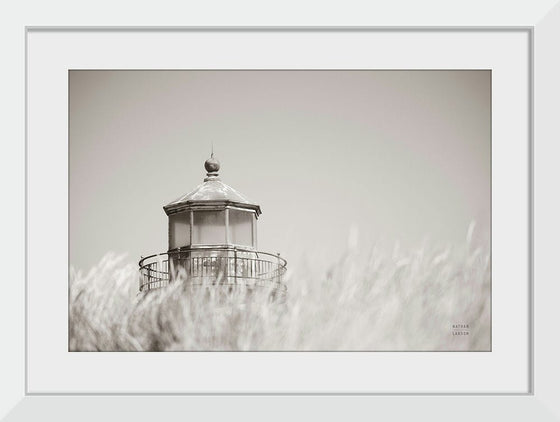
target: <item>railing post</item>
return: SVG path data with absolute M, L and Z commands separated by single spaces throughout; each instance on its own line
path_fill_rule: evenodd
M 280 268 L 280 254 L 281 253 L 277 252 L 277 265 L 276 270 L 277 274 L 279 274 Z M 276 276 L 275 279 L 275 281 L 279 281 L 280 277 Z
M 234 249 L 234 281 L 237 286 L 237 249 Z

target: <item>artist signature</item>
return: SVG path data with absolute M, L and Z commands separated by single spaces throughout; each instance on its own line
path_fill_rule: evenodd
M 470 333 L 470 325 L 467 323 L 454 323 L 451 328 L 451 332 L 453 336 L 468 336 Z

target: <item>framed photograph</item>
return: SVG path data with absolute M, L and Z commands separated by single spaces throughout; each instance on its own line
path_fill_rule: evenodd
M 41 412 L 38 396 L 90 396 L 95 403 L 126 395 L 130 404 L 114 403 L 112 416 L 130 412 L 129 405 L 142 417 L 143 400 L 157 406 L 176 396 L 165 412 L 173 413 L 199 395 L 219 396 L 239 412 L 247 395 L 264 396 L 257 402 L 266 407 L 291 395 L 368 396 L 381 414 L 405 418 L 420 414 L 443 421 L 460 411 L 472 418 L 509 412 L 514 417 L 558 417 L 557 406 L 552 403 L 554 371 L 554 346 L 535 350 L 535 313 L 551 309 L 555 286 L 538 301 L 534 298 L 533 239 L 533 147 L 536 134 L 550 135 L 554 119 L 543 111 L 541 131 L 535 131 L 535 90 L 542 86 L 543 110 L 553 94 L 544 88 L 559 66 L 551 54 L 560 17 L 557 10 L 535 27 L 200 27 L 163 28 L 26 27 L 26 162 L 25 399 L 11 413 Z M 538 330 L 554 325 L 547 319 Z M 192 406 L 204 407 L 207 397 Z
M 491 351 L 491 70 L 271 70 L 71 70 L 69 74 L 69 256 L 70 266 L 69 351 Z M 128 251 L 132 258 L 120 257 L 112 249 Z M 106 157 L 100 162 L 90 158 L 98 152 Z M 152 325 L 153 318 L 161 318 L 161 324 Z M 106 177 L 90 177 L 98 171 Z

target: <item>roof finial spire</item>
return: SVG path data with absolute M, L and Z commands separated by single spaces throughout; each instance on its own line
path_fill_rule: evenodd
M 204 165 L 207 172 L 207 176 L 204 180 L 205 182 L 211 180 L 219 180 L 218 173 L 218 172 L 220 168 L 220 163 L 215 157 L 214 159 L 213 148 L 213 142 L 212 145 L 211 156 L 210 158 L 206 160 Z

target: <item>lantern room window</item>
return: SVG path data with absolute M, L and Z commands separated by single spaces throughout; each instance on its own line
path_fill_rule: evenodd
M 169 250 L 173 249 L 186 246 L 190 244 L 190 212 L 183 212 L 175 214 L 169 216 Z
M 253 226 L 255 217 L 253 212 L 237 210 L 238 209 L 229 209 L 229 242 L 235 245 L 246 246 L 255 246 L 253 243 Z
M 195 245 L 217 245 L 226 243 L 225 210 L 218 210 L 214 211 L 193 211 L 193 222 L 192 243 Z

